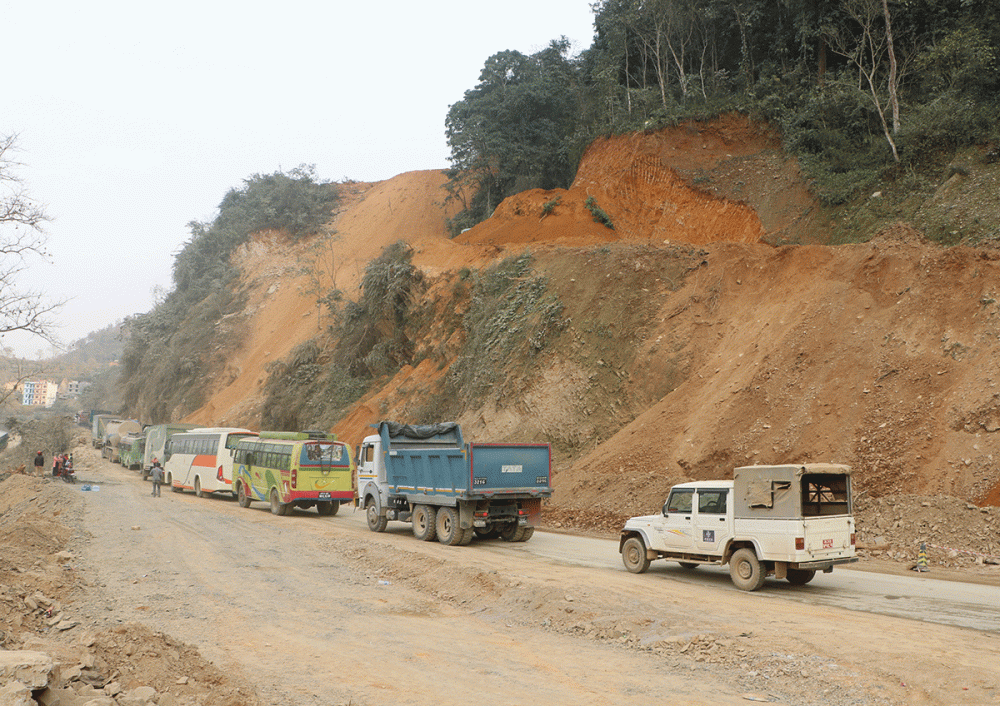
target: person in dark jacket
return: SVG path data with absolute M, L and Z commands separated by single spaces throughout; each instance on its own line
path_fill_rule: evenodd
M 44 475 L 44 466 L 45 462 L 44 457 L 42 451 L 37 451 L 34 460 L 35 473 L 38 475 Z
M 164 473 L 159 461 L 154 461 L 151 469 L 152 495 L 156 497 L 160 497 L 160 486 L 164 479 Z

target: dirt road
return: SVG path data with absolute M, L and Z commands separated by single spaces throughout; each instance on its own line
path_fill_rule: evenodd
M 697 704 L 736 704 L 758 699 L 791 704 L 905 704 L 1000 703 L 995 667 L 1000 661 L 1000 636 L 994 632 L 944 626 L 814 604 L 783 583 L 753 595 L 739 592 L 722 580 L 697 581 L 673 571 L 636 576 L 586 556 L 565 561 L 553 556 L 564 538 L 569 556 L 574 538 L 546 535 L 544 552 L 533 552 L 529 544 L 477 543 L 463 548 L 416 541 L 405 524 L 393 523 L 386 534 L 373 534 L 346 509 L 331 519 L 309 512 L 277 518 L 262 504 L 244 510 L 231 500 L 172 493 L 154 499 L 138 474 L 93 458 L 80 478 L 101 488 L 85 494 L 84 525 L 92 537 L 76 550 L 94 583 L 91 599 L 76 612 L 99 627 L 136 621 L 198 647 L 217 666 L 254 687 L 266 704 L 467 704 L 471 700 L 512 704 L 633 704 L 670 701 Z

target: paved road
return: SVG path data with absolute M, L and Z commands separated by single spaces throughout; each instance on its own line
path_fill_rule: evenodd
M 1000 633 L 1000 588 L 993 586 L 937 580 L 927 575 L 898 576 L 838 567 L 830 574 L 818 574 L 808 586 L 794 587 L 784 581 L 768 579 L 761 594 L 773 599 L 836 607 L 939 624 Z M 617 541 L 538 531 L 528 543 L 517 546 L 517 550 L 562 565 L 624 572 Z M 702 566 L 693 571 L 682 569 L 677 563 L 660 561 L 652 564 L 648 574 L 650 580 L 666 580 L 736 591 L 730 580 L 727 567 Z M 498 543 L 477 546 L 475 551 L 510 552 L 514 547 Z M 356 512 L 345 519 L 368 532 L 362 513 Z M 398 531 L 409 525 L 390 523 L 390 531 Z

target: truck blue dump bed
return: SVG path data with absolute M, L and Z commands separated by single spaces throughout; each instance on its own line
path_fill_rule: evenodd
M 415 426 L 382 422 L 379 427 L 388 483 L 393 493 L 419 497 L 446 495 L 456 499 L 549 497 L 551 493 L 551 457 L 549 444 L 464 444 L 459 426 L 453 423 Z

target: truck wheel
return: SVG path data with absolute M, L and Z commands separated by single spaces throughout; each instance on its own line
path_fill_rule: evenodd
M 436 537 L 436 514 L 433 507 L 425 505 L 418 505 L 414 507 L 412 517 L 412 530 L 415 537 L 420 540 L 425 541 L 433 541 Z
M 732 581 L 737 588 L 746 591 L 756 591 L 764 584 L 765 575 L 762 566 L 753 549 L 744 547 L 736 551 L 730 559 L 730 572 Z
M 472 540 L 475 535 L 473 528 L 470 528 L 462 530 L 463 536 L 461 540 L 458 544 L 461 546 L 466 546 L 470 544 Z
M 148 471 L 144 468 L 143 467 L 141 478 L 143 481 L 147 480 L 147 479 L 149 475 Z
M 533 535 L 534 531 L 534 527 L 525 527 L 520 538 L 516 541 L 524 542 L 528 541 Z
M 473 529 L 475 534 L 479 539 L 489 540 L 487 539 L 497 539 L 500 535 L 500 530 L 492 525 L 482 528 L 477 527 Z
M 633 536 L 626 540 L 622 547 L 622 557 L 624 565 L 628 571 L 639 574 L 647 571 L 651 561 L 647 558 L 646 549 L 643 540 L 639 537 Z
M 452 545 L 459 545 L 464 537 L 464 531 L 459 526 L 459 521 L 458 514 L 454 508 L 448 507 L 442 507 L 437 510 L 436 524 L 437 540 L 443 544 Z
M 249 508 L 251 504 L 251 500 L 247 494 L 245 485 L 243 483 L 239 483 L 237 496 L 239 505 L 244 508 Z
M 515 542 L 520 541 L 520 537 L 523 536 L 522 528 L 516 522 L 505 525 L 501 528 L 499 535 L 502 540 L 508 542 Z
M 366 518 L 369 529 L 374 532 L 385 532 L 388 523 L 388 519 L 380 514 L 373 498 L 369 498 L 366 504 Z
M 338 513 L 340 505 L 339 501 L 332 501 L 330 502 L 320 502 L 316 505 L 318 514 L 322 516 L 334 516 Z
M 817 571 L 810 569 L 788 569 L 786 577 L 789 583 L 793 585 L 804 585 L 810 582 L 814 577 Z

